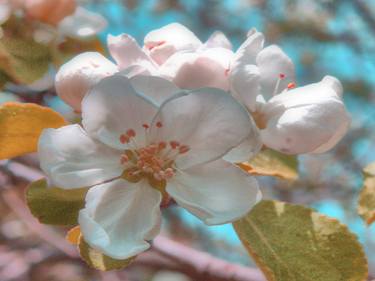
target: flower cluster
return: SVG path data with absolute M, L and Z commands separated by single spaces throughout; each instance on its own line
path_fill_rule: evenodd
M 160 206 L 166 205 L 173 200 L 209 225 L 231 222 L 245 215 L 261 198 L 256 180 L 232 163 L 250 160 L 264 145 L 288 154 L 324 152 L 333 147 L 347 131 L 350 121 L 342 100 L 342 86 L 336 78 L 327 76 L 320 82 L 296 89 L 294 67 L 286 54 L 275 45 L 264 48 L 264 36 L 255 30 L 250 31 L 245 42 L 234 52 L 230 43 L 223 33 L 215 32 L 204 44 L 186 27 L 179 24 L 171 24 L 147 34 L 142 48 L 130 35 L 108 36 L 108 46 L 115 63 L 98 53 L 89 52 L 79 55 L 61 67 L 56 77 L 56 90 L 60 97 L 82 114 L 82 125 L 72 125 L 44 131 L 39 142 L 39 153 L 42 167 L 52 184 L 67 189 L 89 186 L 85 208 L 80 211 L 79 222 L 84 238 L 90 246 L 116 259 L 129 258 L 147 249 L 160 228 Z
M 203 44 L 187 27 L 174 23 L 150 32 L 145 36 L 144 46 L 140 47 L 132 37 L 126 34 L 108 37 L 108 48 L 116 64 L 97 53 L 85 53 L 76 57 L 61 68 L 56 78 L 56 88 L 60 97 L 78 111 L 81 107 L 81 101 L 91 87 L 103 78 L 117 72 L 128 77 L 139 75 L 157 76 L 171 81 L 179 87 L 185 89 L 193 89 L 203 87 L 216 87 L 228 92 L 247 107 L 257 124 L 264 145 L 287 154 L 316 153 L 325 152 L 337 144 L 345 134 L 350 124 L 350 119 L 342 99 L 342 85 L 335 77 L 325 76 L 320 82 L 296 88 L 294 66 L 290 58 L 275 44 L 264 48 L 264 35 L 252 28 L 246 40 L 234 53 L 230 42 L 222 32 L 216 32 Z

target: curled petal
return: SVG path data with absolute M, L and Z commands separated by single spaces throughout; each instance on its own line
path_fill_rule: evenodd
M 194 51 L 198 49 L 202 44 L 200 40 L 189 29 L 182 25 L 177 23 L 173 23 L 165 26 L 159 29 L 154 30 L 150 32 L 145 36 L 144 43 L 146 49 L 149 53 L 153 60 L 157 62 L 160 65 L 164 63 L 170 56 L 177 52 L 182 51 Z
M 289 83 L 295 82 L 295 78 L 294 65 L 290 58 L 276 45 L 271 45 L 260 51 L 256 58 L 256 61 L 259 69 L 260 75 L 260 81 L 263 95 L 270 98 L 274 95 L 279 93 L 286 89 Z M 281 80 L 278 82 L 279 78 Z
M 53 185 L 66 189 L 83 187 L 101 183 L 121 175 L 123 168 L 120 162 L 120 156 L 121 152 L 110 148 L 99 142 L 90 138 L 79 125 L 70 125 L 56 129 L 48 129 L 44 130 L 39 140 L 38 151 L 41 167 L 46 174 Z
M 337 79 L 330 77 L 326 77 L 320 82 L 285 92 L 272 98 L 263 108 L 267 124 L 266 128 L 261 133 L 264 144 L 271 148 L 275 149 L 288 154 L 314 153 L 321 153 L 330 149 L 338 143 L 345 134 L 350 125 L 350 118 L 341 98 L 342 88 Z
M 55 85 L 57 93 L 60 97 L 64 101 L 76 110 L 80 112 L 82 99 L 91 88 L 104 77 L 111 75 L 117 72 L 117 67 L 111 62 L 99 53 L 93 52 L 87 52 L 77 56 L 63 65 L 59 70 L 55 78 Z
M 79 6 L 75 11 L 75 13 L 65 18 L 59 23 L 58 27 L 61 33 L 71 37 L 80 39 L 94 36 L 105 29 L 107 26 L 107 22 L 105 18 L 99 14 L 91 12 Z
M 90 189 L 87 194 L 85 208 L 80 211 L 79 218 L 80 227 L 86 242 L 92 247 L 115 259 L 126 259 L 134 256 L 148 249 L 150 245 L 147 241 L 151 240 L 159 233 L 161 221 L 160 205 L 162 197 L 160 192 L 152 188 L 144 181 L 136 183 L 131 183 L 120 179 L 108 183 L 96 186 Z
M 111 55 L 114 59 L 118 65 L 120 70 L 123 70 L 131 66 L 137 65 L 141 66 L 150 71 L 151 71 L 155 68 L 153 63 L 148 56 L 142 49 L 138 44 L 134 38 L 126 34 L 122 34 L 117 36 L 108 35 L 107 40 L 108 47 Z
M 256 57 L 258 53 L 262 50 L 264 43 L 264 35 L 256 30 L 257 29 L 251 29 L 248 34 L 248 38 L 246 40 L 238 49 L 235 54 L 232 62 L 230 67 L 231 71 L 236 69 L 239 65 L 243 65 L 254 64 L 256 63 Z
M 223 32 L 219 31 L 215 31 L 208 39 L 204 44 L 202 47 L 205 48 L 224 48 L 230 50 L 232 50 L 232 45 L 228 38 L 227 38 Z
M 254 65 L 240 65 L 230 72 L 230 80 L 231 94 L 237 99 L 241 102 L 253 113 L 256 109 L 256 103 L 257 105 L 256 99 L 260 92 L 260 75 L 258 67 Z
M 219 89 L 209 88 L 203 88 L 196 90 L 179 94 L 168 100 L 162 105 L 152 124 L 149 136 L 151 141 L 157 142 L 162 141 L 176 141 L 188 147 L 188 152 L 179 156 L 176 160 L 177 167 L 182 168 L 214 160 L 220 158 L 247 138 L 252 130 L 250 117 L 246 109 L 227 93 Z
M 251 176 L 232 164 L 220 159 L 210 163 L 198 165 L 187 169 L 182 172 L 177 174 L 167 185 L 167 191 L 176 201 L 180 205 L 209 225 L 222 224 L 235 221 L 248 213 L 251 208 L 261 199 L 261 194 L 258 187 L 257 181 Z
M 222 48 L 212 48 L 199 52 L 194 52 L 176 53 L 165 62 L 159 69 L 160 75 L 172 81 L 181 88 L 190 89 L 205 87 L 213 87 L 225 90 L 229 89 L 228 75 L 229 65 L 232 58 L 233 54 L 230 50 Z

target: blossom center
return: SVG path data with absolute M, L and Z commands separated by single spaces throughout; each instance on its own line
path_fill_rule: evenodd
M 144 178 L 148 179 L 150 184 L 154 187 L 158 188 L 175 175 L 176 168 L 175 163 L 175 159 L 179 156 L 188 152 L 191 149 L 186 145 L 174 140 L 170 141 L 162 141 L 155 143 L 151 143 L 143 147 L 138 147 L 135 139 L 136 133 L 134 129 L 130 129 L 120 136 L 120 142 L 124 144 L 128 144 L 128 149 L 125 150 L 120 159 L 121 163 L 124 167 L 123 177 L 130 181 L 135 182 Z M 156 122 L 156 128 L 161 128 L 162 126 L 161 122 Z M 143 124 L 142 127 L 146 130 L 150 129 L 149 128 L 148 124 Z

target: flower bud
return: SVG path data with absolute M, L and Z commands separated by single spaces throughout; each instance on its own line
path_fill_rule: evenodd
M 24 7 L 26 14 L 32 18 L 49 24 L 56 25 L 64 18 L 74 12 L 76 8 L 76 0 L 24 0 Z
M 267 123 L 266 128 L 261 131 L 261 136 L 264 144 L 269 147 L 287 154 L 318 153 L 322 153 L 328 151 L 338 143 L 346 133 L 350 125 L 350 118 L 341 97 L 342 95 L 342 87 L 340 82 L 335 77 L 327 76 L 320 82 L 316 83 L 281 93 L 272 98 L 263 108 L 263 113 Z
M 81 107 L 81 102 L 84 96 L 91 88 L 94 85 L 102 79 L 117 72 L 117 66 L 100 54 L 95 52 L 86 52 L 75 57 L 63 65 L 58 72 L 55 79 L 55 85 L 57 93 L 62 100 L 63 100 L 77 111 L 80 111 Z
M 194 51 L 198 49 L 202 44 L 202 43 L 189 29 L 182 25 L 177 23 L 173 23 L 163 27 L 159 29 L 154 30 L 150 32 L 145 36 L 144 43 L 145 48 L 149 53 L 151 57 L 154 61 L 160 65 L 164 63 L 167 59 L 175 53 L 179 51 Z

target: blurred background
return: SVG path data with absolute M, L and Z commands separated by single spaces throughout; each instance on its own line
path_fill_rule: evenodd
M 104 44 L 107 34 L 127 33 L 135 37 L 141 45 L 144 35 L 151 30 L 172 22 L 180 22 L 192 30 L 203 42 L 215 30 L 222 30 L 237 48 L 244 40 L 249 29 L 255 27 L 266 35 L 266 44 L 279 44 L 294 62 L 297 72 L 297 84 L 302 85 L 319 81 L 326 74 L 338 77 L 343 83 L 345 91 L 344 99 L 353 119 L 351 130 L 342 142 L 331 152 L 317 156 L 299 156 L 300 179 L 293 183 L 266 177 L 260 179 L 262 189 L 266 197 L 311 206 L 325 214 L 338 219 L 357 234 L 367 253 L 371 274 L 375 277 L 375 225 L 368 228 L 356 213 L 357 198 L 362 185 L 362 168 L 375 160 L 375 1 L 366 0 L 207 0 L 81 0 L 80 5 L 103 16 L 108 22 L 107 28 L 98 35 Z M 52 237 L 42 238 L 38 233 L 38 226 L 29 222 L 17 196 L 6 194 L 1 197 L 0 212 L 0 281 L 19 281 L 23 280 L 38 281 L 130 280 L 175 281 L 192 280 L 185 276 L 158 270 L 146 270 L 132 266 L 124 272 L 103 274 L 91 270 L 59 248 L 61 230 L 51 227 Z M 208 227 L 179 208 L 165 210 L 164 232 L 173 238 L 227 260 L 247 265 L 253 265 L 237 238 L 231 226 Z M 0 101 L 17 100 L 37 102 L 48 105 L 68 116 L 73 116 L 71 111 L 50 91 L 36 91 L 28 92 L 11 85 L 0 96 Z M 27 181 L 16 175 L 9 175 L 4 165 L 0 168 L 7 176 L 1 178 L 2 186 L 17 188 L 17 193 L 22 194 Z M 15 159 L 27 168 L 37 165 L 33 156 Z M 18 164 L 7 161 L 6 165 Z

